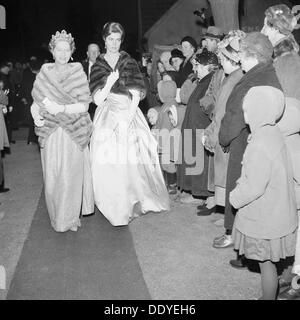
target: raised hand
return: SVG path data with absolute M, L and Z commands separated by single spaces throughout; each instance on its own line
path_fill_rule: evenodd
M 118 70 L 111 72 L 112 73 L 108 76 L 107 80 L 107 84 L 112 87 L 119 78 L 119 71 Z
M 63 112 L 64 108 L 64 106 L 62 105 L 60 105 L 55 102 L 51 101 L 48 99 L 46 100 L 45 98 L 44 102 L 44 106 L 47 112 L 51 113 L 49 114 L 53 114 L 55 115 L 60 112 Z
M 134 89 L 129 89 L 129 91 L 131 94 L 133 98 L 139 98 L 140 96 L 140 94 L 138 90 Z

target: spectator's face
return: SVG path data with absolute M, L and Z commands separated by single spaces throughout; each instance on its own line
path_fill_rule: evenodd
M 232 73 L 233 70 L 233 66 L 229 59 L 228 59 L 222 54 L 220 54 L 219 57 L 220 62 L 225 73 L 225 74 L 229 74 Z
M 166 70 L 170 70 L 170 68 L 172 68 L 170 64 L 169 65 L 169 61 L 171 57 L 171 53 L 169 52 L 163 52 L 160 57 L 160 60 L 163 65 L 165 69 Z
M 8 62 L 7 64 L 9 68 L 9 71 L 12 71 L 13 69 L 13 63 L 12 62 Z
M 8 75 L 10 70 L 8 66 L 4 66 L 1 68 L 1 72 L 6 75 Z
M 182 41 L 182 52 L 184 56 L 185 58 L 186 56 L 186 58 L 191 56 L 194 52 L 194 48 L 188 41 L 184 41 L 183 43 Z
M 205 77 L 209 72 L 208 69 L 209 71 L 209 66 L 207 65 L 205 66 L 201 64 L 196 62 L 195 65 L 195 69 L 198 79 L 201 79 Z
M 172 58 L 172 62 L 173 66 L 176 71 L 179 71 L 181 65 L 183 61 L 184 60 L 178 57 L 174 57 L 176 58 Z
M 122 41 L 121 38 L 121 33 L 117 32 L 114 32 L 112 33 L 106 37 L 105 41 L 105 45 L 108 53 L 117 53 L 119 52 Z
M 92 45 L 89 45 L 87 53 L 88 59 L 93 63 L 95 63 L 98 56 L 99 56 L 100 52 L 98 45 L 94 44 L 90 44 Z
M 206 41 L 206 46 L 207 50 L 211 52 L 215 52 L 217 48 L 217 40 L 208 38 L 204 41 Z
M 277 35 L 279 31 L 275 28 L 270 26 L 268 23 L 267 19 L 265 16 L 264 24 L 263 29 L 262 27 L 261 33 L 267 36 L 273 45 L 275 45 L 274 44 L 276 40 L 276 35 Z
M 53 51 L 53 55 L 55 62 L 61 65 L 64 65 L 68 63 L 71 57 L 72 52 L 71 51 L 70 45 L 68 42 L 64 41 L 61 41 L 57 42 Z
M 20 69 L 22 69 L 22 64 L 20 62 L 16 62 L 15 67 L 15 68 L 19 70 Z

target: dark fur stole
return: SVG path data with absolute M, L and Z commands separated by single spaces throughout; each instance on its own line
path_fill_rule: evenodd
M 108 77 L 112 71 L 119 70 L 119 78 L 113 86 L 111 90 L 112 93 L 126 95 L 132 97 L 128 89 L 133 89 L 138 90 L 141 94 L 141 99 L 145 98 L 146 92 L 146 88 L 144 80 L 138 65 L 134 59 L 130 57 L 130 55 L 121 50 L 119 59 L 114 70 L 112 69 L 104 58 L 104 54 L 101 54 L 98 58 L 95 64 L 92 66 L 90 78 L 90 90 L 93 96 L 98 89 L 103 89 L 106 83 Z
M 280 40 L 279 43 L 276 44 L 274 48 L 274 59 L 276 59 L 276 58 L 284 55 L 294 51 L 298 53 L 299 51 L 299 46 L 295 39 L 293 35 L 292 34 Z

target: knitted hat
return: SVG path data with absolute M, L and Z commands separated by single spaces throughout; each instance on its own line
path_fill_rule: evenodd
M 196 53 L 193 57 L 193 60 L 205 66 L 208 65 L 212 64 L 213 65 L 218 66 L 219 64 L 218 58 L 216 54 L 212 52 L 208 51 L 204 51 L 200 53 Z
M 242 39 L 241 44 L 241 50 L 247 49 L 253 53 L 257 55 L 259 55 L 265 58 L 266 59 L 271 59 L 273 54 L 273 46 L 268 37 L 263 34 L 259 32 L 251 32 L 246 35 L 244 39 Z
M 191 45 L 192 46 L 195 48 L 196 51 L 198 46 L 196 40 L 193 38 L 189 36 L 187 36 L 185 37 L 181 40 L 181 44 L 184 42 L 189 42 Z
M 296 21 L 300 18 L 300 14 L 299 13 L 296 17 L 294 14 L 298 11 L 297 6 L 293 7 L 292 11 L 287 5 L 283 4 L 280 4 L 269 7 L 265 12 L 266 18 L 267 18 L 267 22 L 279 30 L 282 34 L 287 35 L 294 31 L 292 30 L 299 29 L 300 27 L 299 23 L 298 25 Z
M 209 26 L 205 34 L 204 35 L 205 40 L 207 38 L 212 39 L 221 40 L 223 36 L 223 34 L 220 28 L 213 26 Z

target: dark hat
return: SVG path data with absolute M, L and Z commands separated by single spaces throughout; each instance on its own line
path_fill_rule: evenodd
M 181 50 L 177 49 L 173 49 L 171 52 L 171 59 L 174 58 L 180 58 L 184 60 L 185 58 Z
M 299 19 L 299 15 L 295 16 L 294 13 L 299 10 L 297 10 L 296 6 L 291 10 L 287 5 L 283 4 L 280 4 L 269 7 L 265 12 L 265 13 L 268 23 L 272 24 L 273 26 L 279 30 L 282 34 L 287 35 L 291 33 L 294 29 L 298 29 L 300 25 L 297 25 L 297 20 Z
M 217 66 L 219 65 L 219 61 L 217 55 L 214 53 L 207 50 L 204 50 L 200 53 L 196 53 L 193 58 L 196 62 L 200 63 L 200 64 L 205 66 L 211 64 Z
M 246 34 L 245 38 L 242 39 L 241 44 L 241 50 L 247 48 L 252 52 L 255 54 L 261 55 L 263 57 L 267 59 L 271 59 L 273 52 L 274 49 L 272 44 L 267 36 L 266 36 L 260 32 L 252 32 L 247 34 Z
M 223 37 L 223 33 L 220 28 L 213 26 L 209 26 L 205 34 L 204 35 L 204 39 L 208 38 L 212 39 L 221 40 Z
M 196 51 L 198 46 L 196 40 L 193 38 L 189 36 L 187 36 L 185 37 L 181 40 L 181 44 L 184 42 L 189 42 L 195 49 Z

